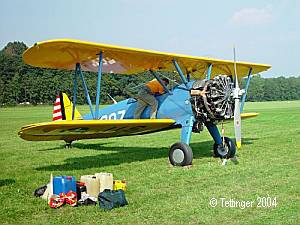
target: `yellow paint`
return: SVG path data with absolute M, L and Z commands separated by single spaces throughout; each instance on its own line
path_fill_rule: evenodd
M 157 131 L 162 129 L 171 127 L 175 122 L 175 120 L 169 119 L 130 119 L 126 120 L 68 120 L 39 123 L 29 125 L 22 127 L 18 134 L 22 139 L 30 141 L 40 141 L 61 140 L 70 141 L 83 139 L 104 138 L 112 137 L 133 135 L 147 133 Z
M 62 93 L 63 99 L 63 103 L 65 112 L 66 120 L 72 120 L 72 115 L 73 105 L 71 101 L 69 100 L 68 96 L 64 93 Z M 78 119 L 82 119 L 81 115 L 75 106 L 75 112 L 74 116 L 75 120 Z
M 241 119 L 244 119 L 253 118 L 259 115 L 259 113 L 241 113 Z
M 75 70 L 75 63 L 81 63 L 82 70 L 89 71 L 97 71 L 98 63 L 98 54 L 102 50 L 104 59 L 103 72 L 111 72 L 121 74 L 133 74 L 145 71 L 150 69 L 155 70 L 174 71 L 174 66 L 171 60 L 176 59 L 178 63 L 184 71 L 190 72 L 193 77 L 198 78 L 204 78 L 209 65 L 213 63 L 211 78 L 219 74 L 230 75 L 234 74 L 234 62 L 231 60 L 224 60 L 205 57 L 201 57 L 163 52 L 118 46 L 81 41 L 69 39 L 57 39 L 37 43 L 25 51 L 23 55 L 23 59 L 27 64 L 39 67 Z M 250 67 L 252 69 L 252 74 L 256 74 L 265 71 L 271 67 L 270 65 L 245 62 L 237 62 L 237 73 L 239 77 L 243 77 L 247 75 Z
M 243 120 L 253 118 L 258 116 L 260 114 L 258 113 L 241 113 L 241 119 Z M 233 122 L 234 118 L 230 118 L 232 119 L 228 119 L 222 122 L 226 123 Z
M 241 113 L 241 119 L 246 119 L 253 118 L 259 115 L 259 113 Z M 238 149 L 240 149 L 242 144 L 241 142 L 236 142 L 236 145 Z

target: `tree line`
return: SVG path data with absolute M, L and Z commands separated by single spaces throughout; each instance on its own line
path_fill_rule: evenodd
M 64 91 L 70 96 L 73 91 L 73 80 L 74 72 L 65 70 L 49 69 L 36 68 L 25 64 L 22 60 L 22 54 L 28 47 L 22 42 L 9 42 L 0 52 L 0 105 L 14 105 L 23 103 L 38 104 L 53 104 L 56 95 L 60 91 Z M 253 76 L 246 100 L 251 101 L 266 101 L 289 100 L 296 100 L 300 99 L 300 77 L 293 77 L 263 78 L 259 76 Z M 116 99 L 117 101 L 123 99 L 135 96 L 140 88 L 137 88 L 151 78 L 147 73 L 142 73 L 137 76 L 130 76 L 114 74 L 105 74 L 102 76 L 101 95 L 101 104 L 106 104 L 112 102 L 109 95 Z M 85 72 L 84 74 L 91 98 L 92 102 L 95 102 L 97 77 L 97 73 Z M 77 100 L 78 104 L 85 104 L 84 92 L 80 81 L 79 83 Z M 245 86 L 245 80 L 242 80 L 242 85 Z M 165 74 L 174 76 L 174 74 Z

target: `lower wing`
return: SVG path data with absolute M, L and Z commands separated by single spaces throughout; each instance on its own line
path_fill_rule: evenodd
M 241 118 L 242 120 L 247 119 L 253 118 L 258 116 L 260 114 L 258 113 L 241 113 Z M 222 122 L 226 123 L 233 122 L 233 118 L 229 119 L 226 120 Z
M 259 115 L 259 113 L 241 113 L 241 119 L 246 119 L 255 117 Z
M 71 141 L 83 139 L 105 138 L 112 137 L 124 136 L 142 134 L 157 131 L 171 127 L 175 122 L 175 120 L 169 119 L 142 119 L 134 120 L 81 120 L 59 121 L 40 123 L 33 124 L 22 127 L 18 134 L 22 139 L 30 141 L 41 141 L 60 140 Z

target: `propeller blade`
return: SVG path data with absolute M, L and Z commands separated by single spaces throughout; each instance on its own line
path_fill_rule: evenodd
M 235 101 L 234 116 L 234 128 L 235 132 L 236 144 L 237 148 L 240 148 L 241 146 L 241 124 L 240 105 L 240 98 L 239 94 L 240 90 L 238 82 L 237 70 L 236 67 L 236 54 L 235 47 L 233 47 L 234 61 L 234 66 L 235 84 L 234 97 Z
M 234 126 L 235 134 L 236 144 L 237 148 L 240 148 L 241 146 L 241 122 L 240 107 L 240 103 L 239 99 L 235 99 L 235 103 L 234 116 Z
M 233 47 L 234 61 L 234 68 L 235 82 L 235 88 L 239 89 L 238 79 L 237 75 L 236 60 L 236 53 L 235 46 Z M 237 97 L 236 95 L 235 97 Z

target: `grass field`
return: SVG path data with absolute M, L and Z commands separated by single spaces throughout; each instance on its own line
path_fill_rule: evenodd
M 87 224 L 91 223 L 96 224 L 300 224 L 300 101 L 283 102 L 247 103 L 245 111 L 259 112 L 261 116 L 243 122 L 243 148 L 238 152 L 239 164 L 230 163 L 225 167 L 220 165 L 220 160 L 211 157 L 212 141 L 206 129 L 202 134 L 193 134 L 191 143 L 194 153 L 193 168 L 172 168 L 168 161 L 168 148 L 179 139 L 180 130 L 167 131 L 141 136 L 79 141 L 74 144 L 72 149 L 63 149 L 63 142 L 26 142 L 18 137 L 17 132 L 21 126 L 31 123 L 51 120 L 52 107 L 48 106 L 4 108 L 0 108 L 1 129 L 0 154 L 1 164 L 0 187 L 0 224 Z M 107 212 L 92 206 L 74 208 L 67 206 L 55 210 L 50 208 L 44 200 L 33 197 L 34 190 L 48 182 L 50 174 L 57 175 L 74 175 L 79 179 L 80 175 L 91 174 L 97 172 L 111 172 L 117 179 L 126 178 L 128 185 L 126 197 L 130 205 Z M 221 199 L 240 201 L 254 201 L 253 206 L 243 209 L 222 206 Z M 259 197 L 276 198 L 277 206 L 267 207 L 257 207 Z M 226 135 L 233 137 L 233 130 L 231 124 L 226 124 Z M 211 207 L 209 203 L 211 198 L 215 198 L 219 201 L 217 207 Z M 84 106 L 80 110 L 88 110 Z

